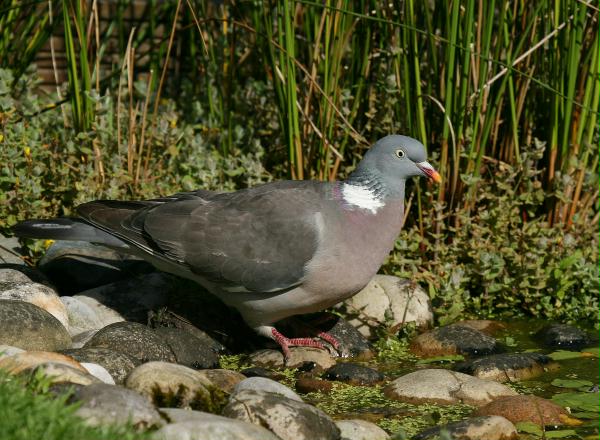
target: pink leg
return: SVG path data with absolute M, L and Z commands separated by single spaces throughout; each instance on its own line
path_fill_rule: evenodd
M 335 350 L 339 352 L 340 350 L 340 344 L 337 338 L 326 332 L 319 332 L 317 335 L 319 338 L 327 342 L 332 345 Z
M 289 346 L 303 346 L 317 348 L 322 349 L 326 349 L 320 342 L 315 340 L 311 338 L 288 338 L 286 337 L 273 327 L 271 331 L 273 339 L 281 346 L 285 358 L 288 359 L 290 355 Z M 326 340 L 325 338 L 322 339 Z

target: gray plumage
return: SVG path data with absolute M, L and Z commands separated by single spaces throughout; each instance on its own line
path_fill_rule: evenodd
M 392 248 L 402 225 L 405 179 L 411 176 L 425 175 L 439 181 L 439 176 L 426 161 L 425 149 L 418 141 L 404 136 L 392 135 L 379 140 L 368 152 L 348 179 L 340 182 L 280 181 L 230 193 L 219 193 L 202 190 L 146 201 L 95 201 L 81 205 L 76 210 L 82 220 L 64 219 L 22 222 L 14 230 L 18 236 L 83 239 L 126 250 L 148 260 L 160 269 L 191 279 L 201 284 L 228 304 L 238 309 L 248 324 L 265 336 L 272 337 L 270 324 L 291 315 L 322 310 L 356 293 L 368 283 Z

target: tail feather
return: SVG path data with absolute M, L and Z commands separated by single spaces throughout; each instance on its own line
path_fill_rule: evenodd
M 53 218 L 55 219 L 37 220 L 29 220 L 23 221 L 15 225 L 12 229 L 15 235 L 23 238 L 85 241 L 120 248 L 127 248 L 128 246 L 121 240 L 108 233 L 78 219 L 68 218 Z

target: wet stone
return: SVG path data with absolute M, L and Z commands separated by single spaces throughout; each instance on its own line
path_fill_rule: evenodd
M 128 376 L 125 383 L 126 387 L 136 391 L 150 400 L 157 406 L 202 409 L 211 409 L 211 396 L 208 388 L 212 385 L 202 377 L 197 374 L 196 370 L 177 364 L 162 362 L 148 362 L 134 369 Z
M 349 357 L 356 358 L 360 360 L 368 360 L 375 356 L 370 344 L 364 336 L 353 326 L 349 322 L 342 318 L 341 318 L 334 315 L 335 324 L 330 328 L 324 330 L 328 333 L 335 338 L 336 338 L 340 345 L 340 355 L 343 357 Z
M 68 294 L 73 294 L 88 289 L 107 284 L 142 273 L 149 272 L 153 270 L 151 265 L 140 259 L 114 251 L 108 248 L 81 241 L 62 241 L 58 240 L 52 244 L 40 261 L 38 266 L 61 291 Z
M 340 362 L 335 365 L 326 371 L 324 375 L 325 379 L 344 382 L 355 385 L 365 385 L 374 384 L 382 381 L 384 379 L 384 375 L 374 369 L 359 364 L 347 362 Z
M 292 390 L 286 386 L 268 378 L 255 377 L 251 378 L 248 378 L 238 383 L 234 388 L 229 398 L 234 399 L 237 394 L 245 390 L 251 390 L 274 393 L 290 399 L 302 402 L 302 398 L 299 396 Z
M 479 331 L 484 333 L 488 335 L 492 335 L 496 333 L 501 330 L 505 329 L 507 327 L 502 323 L 497 321 L 489 320 L 463 320 L 454 323 L 454 325 L 462 326 L 471 328 Z
M 75 414 L 82 418 L 89 425 L 96 426 L 110 424 L 123 424 L 132 423 L 136 428 L 144 429 L 156 426 L 160 426 L 164 423 L 158 412 L 147 399 L 136 392 L 116 385 L 100 384 L 94 384 L 76 389 L 70 400 L 72 402 L 79 402 L 81 406 L 77 410 Z
M 563 324 L 558 324 L 554 323 L 544 327 L 536 333 L 536 337 L 540 340 L 543 345 L 549 348 L 574 349 L 580 349 L 590 345 L 592 342 L 587 333 L 574 326 Z
M 323 371 L 335 365 L 335 360 L 327 351 L 309 347 L 290 347 L 290 357 L 284 362 L 284 356 L 280 350 L 265 349 L 254 352 L 249 357 L 249 362 L 254 365 L 261 367 L 272 368 L 297 368 L 301 367 L 305 369 L 310 366 L 309 370 L 316 372 Z
M 103 348 L 83 348 L 79 349 L 73 349 L 63 350 L 61 353 L 71 357 L 79 362 L 95 363 L 105 368 L 117 384 L 123 384 L 127 376 L 134 368 L 140 364 L 140 361 L 135 358 L 123 353 L 109 349 Z
M 0 344 L 13 346 L 27 350 L 57 351 L 69 347 L 71 343 L 71 338 L 64 326 L 56 318 L 46 311 L 28 302 L 0 299 Z
M 277 394 L 252 390 L 243 390 L 235 395 L 221 413 L 225 416 L 266 427 L 283 440 L 335 440 L 340 439 L 340 430 L 329 416 L 319 409 L 308 404 L 287 398 Z
M 488 416 L 486 417 L 479 417 L 471 418 L 457 422 L 442 426 L 438 426 L 430 428 L 414 436 L 412 440 L 435 440 L 439 439 L 440 430 L 448 432 L 453 439 L 470 440 L 515 440 L 519 437 L 515 426 L 508 420 L 503 417 L 495 416 Z
M 384 393 L 388 398 L 414 404 L 428 403 L 447 404 L 462 403 L 477 406 L 482 406 L 495 399 L 505 396 L 513 396 L 518 394 L 508 387 L 497 382 L 478 378 L 465 374 L 442 369 L 424 369 L 409 373 L 396 379 L 384 387 Z
M 493 354 L 500 352 L 501 348 L 495 339 L 475 329 L 461 325 L 452 324 L 447 326 L 437 328 L 417 336 L 411 343 L 410 348 L 414 353 L 420 356 L 437 356 L 458 354 L 473 355 L 479 356 Z
M 531 395 L 506 396 L 491 402 L 477 410 L 473 415 L 480 416 L 496 415 L 504 417 L 513 423 L 524 422 L 532 422 L 540 425 L 551 426 L 562 425 L 565 421 L 569 419 L 569 414 L 565 409 L 551 401 L 546 399 Z
M 492 355 L 460 363 L 455 365 L 454 369 L 460 372 L 472 375 L 479 378 L 494 380 L 500 382 L 525 380 L 540 376 L 547 371 L 556 370 L 559 368 L 559 364 L 555 362 L 549 357 L 540 353 L 511 353 L 507 354 L 502 354 Z
M 214 344 L 209 345 L 204 341 L 191 334 L 184 330 L 173 328 L 162 327 L 154 329 L 154 332 L 162 338 L 170 347 L 176 357 L 177 363 L 196 369 L 205 369 L 218 367 L 219 363 L 219 356 L 213 349 Z
M 300 375 L 297 379 L 295 383 L 295 387 L 298 392 L 303 393 L 318 392 L 322 392 L 326 393 L 332 390 L 333 386 L 332 382 L 315 378 L 309 375 Z
M 84 348 L 105 348 L 124 353 L 143 362 L 155 361 L 176 362 L 175 356 L 167 343 L 151 329 L 139 323 L 127 322 L 120 322 L 109 325 L 100 330 L 85 344 Z
M 284 376 L 280 373 L 276 371 L 266 368 L 260 367 L 251 367 L 241 370 L 242 374 L 247 377 L 263 377 L 275 380 L 281 380 Z
M 364 420 L 356 419 L 351 420 L 338 420 L 335 422 L 341 433 L 341 440 L 386 440 L 391 437 L 382 429 L 373 423 Z

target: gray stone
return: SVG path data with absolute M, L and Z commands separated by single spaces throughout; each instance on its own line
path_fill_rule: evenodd
M 85 299 L 81 300 L 76 297 L 64 296 L 59 298 L 66 308 L 68 319 L 68 328 L 69 332 L 73 337 L 82 333 L 90 331 L 98 330 L 113 323 L 124 321 L 124 318 L 111 309 L 101 304 L 97 303 L 88 304 Z
M 438 439 L 441 432 L 447 432 L 453 439 L 468 440 L 513 440 L 518 438 L 518 434 L 514 425 L 508 420 L 503 417 L 494 416 L 488 417 L 480 417 L 470 418 L 446 425 L 430 428 L 416 435 L 412 440 L 434 440 Z
M 196 371 L 198 375 L 204 378 L 216 388 L 223 391 L 228 394 L 232 392 L 234 387 L 247 377 L 236 371 L 224 369 L 205 369 Z
M 281 350 L 263 349 L 250 354 L 249 361 L 252 365 L 268 368 L 297 368 L 308 363 L 314 364 L 314 369 L 318 371 L 323 371 L 335 365 L 335 361 L 331 355 L 325 350 L 308 347 L 290 347 L 290 357 L 285 361 Z
M 325 379 L 339 381 L 349 383 L 355 385 L 367 385 L 381 382 L 384 378 L 383 374 L 369 367 L 354 363 L 348 362 L 340 362 L 335 365 L 326 371 L 324 375 Z
M 103 381 L 86 371 L 81 371 L 81 370 L 62 363 L 54 362 L 48 362 L 40 364 L 31 370 L 33 375 L 41 373 L 49 379 L 52 384 L 63 383 L 67 383 L 87 386 L 96 383 L 100 383 Z
M 115 385 L 115 381 L 108 371 L 104 367 L 100 365 L 95 363 L 81 362 L 81 364 L 90 374 L 104 383 L 112 385 Z
M 500 382 L 525 380 L 537 377 L 547 371 L 559 369 L 559 364 L 546 355 L 539 353 L 509 353 L 492 355 L 463 362 L 455 365 L 454 369 L 460 372 L 472 375 L 479 378 L 494 380 Z
M 364 420 L 356 419 L 350 420 L 338 420 L 335 422 L 341 432 L 341 440 L 387 440 L 391 438 L 385 431 L 373 423 Z
M 301 402 L 304 400 L 292 390 L 286 386 L 268 378 L 258 377 L 252 377 L 243 380 L 235 386 L 231 394 L 230 399 L 234 399 L 237 394 L 245 390 L 251 390 L 268 392 L 278 394 L 284 397 Z
M 25 265 L 25 261 L 20 257 L 25 254 L 17 238 L 15 237 L 7 237 L 0 233 L 0 263 L 14 264 L 19 265 Z
M 577 420 L 570 418 L 567 410 L 552 401 L 533 395 L 516 395 L 499 398 L 477 409 L 473 415 L 478 416 L 501 416 L 513 423 L 526 422 L 531 422 L 541 426 L 554 426 L 573 423 L 578 424 Z
M 252 390 L 244 390 L 236 393 L 221 413 L 225 416 L 259 425 L 265 427 L 283 440 L 336 440 L 340 438 L 340 430 L 329 416 L 319 409 L 308 404 L 287 398 L 277 394 Z
M 0 368 L 12 374 L 19 374 L 25 371 L 30 371 L 43 364 L 61 364 L 78 370 L 83 373 L 87 374 L 87 371 L 81 364 L 70 357 L 59 353 L 42 351 L 24 351 L 8 356 L 2 357 L 0 360 Z
M 280 438 L 261 426 L 208 413 L 196 411 L 190 411 L 178 409 L 161 409 L 161 411 L 166 417 L 172 421 L 153 434 L 152 439 L 157 440 L 280 440 Z
M 335 324 L 331 328 L 326 330 L 327 333 L 336 338 L 340 345 L 340 355 L 343 357 L 351 357 L 363 360 L 371 359 L 374 355 L 371 346 L 364 335 L 345 319 L 339 317 L 335 317 Z
M 72 337 L 72 342 L 71 347 L 74 349 L 78 349 L 83 347 L 99 330 L 88 330 L 81 333 L 79 333 Z
M 570 325 L 553 323 L 546 326 L 541 329 L 536 333 L 536 337 L 548 348 L 552 348 L 573 349 L 577 350 L 591 345 L 592 341 L 588 334 L 576 327 Z
M 0 359 L 14 355 L 15 354 L 22 353 L 26 350 L 24 350 L 20 348 L 7 345 L 0 345 Z
M 105 368 L 117 384 L 123 384 L 127 376 L 134 368 L 140 364 L 140 361 L 126 354 L 114 350 L 103 348 L 81 348 L 79 349 L 73 349 L 63 350 L 62 353 L 80 362 L 91 363 L 97 364 Z
M 93 308 L 101 309 L 105 307 L 111 310 L 127 321 L 147 322 L 149 311 L 163 307 L 167 304 L 168 295 L 172 288 L 173 282 L 171 276 L 163 273 L 152 273 L 104 285 L 82 292 L 73 296 Z
M 360 331 L 366 337 L 374 336 L 373 329 L 379 326 L 384 326 L 388 328 L 397 329 L 407 323 L 413 322 L 419 327 L 429 327 L 433 322 L 433 315 L 428 294 L 416 284 L 388 275 L 375 275 L 366 287 L 352 297 L 335 306 L 346 315 L 350 323 Z
M 467 326 L 451 324 L 447 326 L 437 328 L 429 331 L 418 336 L 411 342 L 410 349 L 416 354 L 420 356 L 438 356 L 458 354 L 475 355 L 479 356 L 493 354 L 500 352 L 501 348 L 495 339 L 479 331 Z
M 30 303 L 20 301 L 0 299 L 0 344 L 13 346 L 27 350 L 55 351 L 67 348 L 71 343 L 71 338 L 64 326 L 54 316 L 42 309 Z
M 7 299 L 27 302 L 33 304 L 46 311 L 56 318 L 65 328 L 68 328 L 68 324 L 67 310 L 59 298 L 58 294 L 51 288 L 45 285 L 29 281 L 24 283 L 10 282 L 4 282 L 0 283 L 0 299 Z
M 453 404 L 462 403 L 477 406 L 482 406 L 499 397 L 518 395 L 510 388 L 494 381 L 481 379 L 465 374 L 442 369 L 423 369 L 402 376 L 389 383 L 384 389 L 384 393 L 388 398 L 414 404 L 428 403 L 445 404 Z
M 196 370 L 177 364 L 162 362 L 149 362 L 136 367 L 128 376 L 125 383 L 127 388 L 132 389 L 145 396 L 157 406 L 175 406 L 184 408 L 203 409 L 210 409 L 211 403 L 211 396 L 208 389 L 212 384 L 197 374 Z
M 65 241 L 57 240 L 49 248 L 38 264 L 40 268 L 63 293 L 72 294 L 88 289 L 107 284 L 142 273 L 152 271 L 152 266 L 142 260 L 130 255 L 122 254 L 114 250 L 87 242 L 79 241 Z
M 169 346 L 176 357 L 177 363 L 196 369 L 202 369 L 215 368 L 219 366 L 219 356 L 213 349 L 202 340 L 184 330 L 176 328 L 159 327 L 154 329 L 155 333 L 159 335 Z
M 81 406 L 77 409 L 76 414 L 88 424 L 94 426 L 110 424 L 123 424 L 132 423 L 135 427 L 143 429 L 162 425 L 163 421 L 158 412 L 146 398 L 131 390 L 119 386 L 100 383 L 102 384 L 93 384 L 76 390 L 72 398 L 73 402 L 79 402 Z
M 127 322 L 120 322 L 109 325 L 100 330 L 85 344 L 84 348 L 106 348 L 124 353 L 143 362 L 155 361 L 176 362 L 176 358 L 169 346 L 151 329 L 139 323 Z
M 42 272 L 34 268 L 18 264 L 4 264 L 0 263 L 0 283 L 6 282 L 19 283 L 28 283 L 33 282 L 43 284 L 50 287 L 52 286 Z

